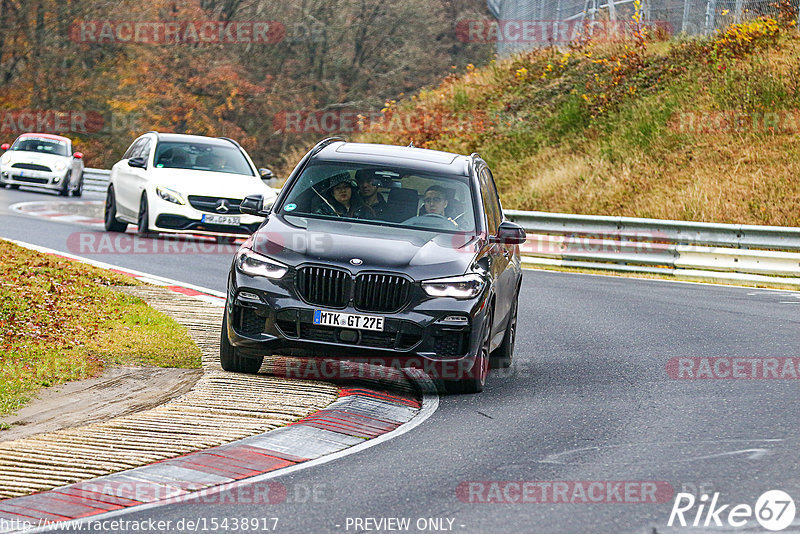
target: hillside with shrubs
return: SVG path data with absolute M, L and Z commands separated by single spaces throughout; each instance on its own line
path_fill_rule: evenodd
M 600 42 L 584 41 L 571 46 L 539 49 L 479 68 L 469 65 L 440 84 L 398 101 L 386 102 L 386 123 L 371 125 L 360 140 L 406 144 L 464 153 L 479 152 L 492 166 L 505 208 L 574 213 L 721 222 L 800 226 L 800 42 L 795 24 L 796 12 L 784 5 L 773 18 L 764 17 L 728 26 L 726 30 L 705 38 L 665 37 L 639 27 L 625 40 Z

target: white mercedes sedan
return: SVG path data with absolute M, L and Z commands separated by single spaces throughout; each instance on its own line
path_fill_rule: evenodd
M 124 232 L 129 224 L 135 224 L 139 233 L 165 232 L 235 237 L 254 233 L 264 218 L 240 213 L 240 203 L 247 195 L 263 195 L 267 206 L 277 197 L 277 192 L 263 181 L 273 177 L 269 169 L 257 169 L 244 149 L 236 142 L 227 138 L 215 138 L 183 134 L 147 132 L 135 140 L 118 163 L 112 167 L 105 203 L 104 218 L 106 231 Z

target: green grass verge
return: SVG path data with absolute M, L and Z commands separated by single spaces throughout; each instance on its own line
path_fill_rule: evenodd
M 154 310 L 141 300 L 112 289 L 116 285 L 138 285 L 136 281 L 128 277 L 55 256 L 43 254 L 0 240 L 0 415 L 11 413 L 24 405 L 36 389 L 74 380 L 96 376 L 108 365 L 141 365 L 162 367 L 200 368 L 200 350 L 192 341 L 186 329 L 167 316 Z

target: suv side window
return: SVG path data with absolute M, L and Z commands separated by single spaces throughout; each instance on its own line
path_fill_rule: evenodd
M 491 176 L 485 166 L 480 172 L 479 178 L 483 208 L 487 219 L 487 229 L 490 235 L 496 235 L 500 221 L 501 214 L 497 200 L 497 196 Z
M 487 184 L 488 184 L 493 203 L 495 204 L 496 213 L 498 214 L 498 225 L 503 219 L 503 212 L 496 186 L 491 171 L 487 168 L 484 169 L 488 176 Z

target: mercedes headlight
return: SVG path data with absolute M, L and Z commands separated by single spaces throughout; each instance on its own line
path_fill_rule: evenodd
M 180 193 L 176 191 L 163 187 L 159 186 L 156 190 L 157 195 L 162 199 L 175 204 L 184 205 L 185 203 Z
M 248 249 L 243 249 L 238 252 L 235 260 L 235 264 L 238 270 L 250 276 L 261 276 L 274 279 L 282 278 L 288 271 L 288 266 Z
M 64 161 L 58 160 L 60 161 L 56 161 L 54 165 L 54 169 L 58 172 L 64 171 L 66 168 L 66 164 Z
M 477 297 L 482 291 L 486 282 L 479 274 L 466 274 L 466 275 L 423 281 L 421 284 L 422 288 L 429 296 L 436 297 L 450 297 L 458 299 L 467 299 Z

